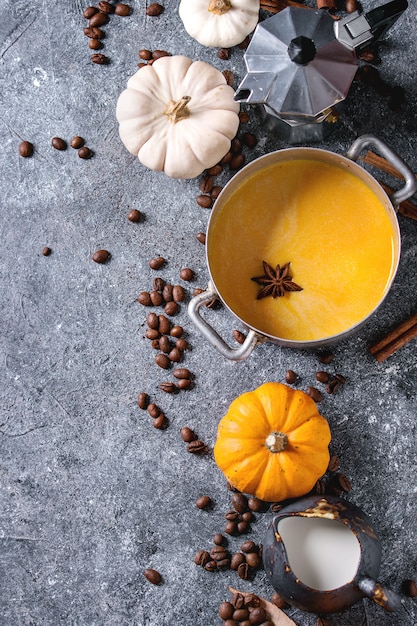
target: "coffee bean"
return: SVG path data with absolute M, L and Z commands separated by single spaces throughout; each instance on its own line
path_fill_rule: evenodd
M 242 168 L 245 163 L 245 157 L 243 153 L 240 153 L 233 156 L 232 157 L 229 164 L 230 169 L 235 170 Z
M 246 561 L 251 568 L 255 569 L 259 568 L 262 562 L 260 555 L 256 552 L 250 552 L 246 554 Z
M 236 341 L 240 344 L 243 344 L 246 338 L 245 334 L 242 332 L 236 329 L 234 330 L 233 331 L 233 336 Z
M 217 570 L 217 565 L 215 561 L 211 560 L 204 566 L 205 571 L 213 572 Z
M 259 626 L 268 619 L 268 616 L 264 608 L 260 607 L 258 607 L 253 609 L 253 611 L 251 611 L 249 619 L 251 624 L 254 626 Z
M 238 531 L 237 530 L 237 523 L 234 521 L 227 521 L 225 524 L 224 530 L 226 534 L 231 535 L 236 535 Z
M 177 392 L 178 390 L 177 386 L 174 383 L 170 382 L 162 382 L 164 383 L 160 383 L 159 388 L 164 392 L 169 394 L 173 394 Z
M 169 353 L 168 355 L 170 360 L 173 362 L 178 363 L 182 360 L 182 354 L 181 352 L 178 348 L 174 347 Z
M 196 434 L 193 430 L 188 427 L 182 427 L 180 431 L 180 435 L 183 441 L 187 443 L 189 443 L 198 439 L 197 435 Z
M 80 136 L 74 136 L 71 140 L 70 144 L 72 148 L 77 149 L 81 148 L 84 144 L 85 143 L 84 139 Z
M 190 371 L 186 368 L 178 368 L 173 371 L 173 376 L 178 379 L 190 379 L 192 375 Z
M 285 381 L 289 384 L 293 384 L 297 379 L 297 374 L 292 370 L 287 370 L 286 374 L 285 375 Z
M 252 512 L 251 511 L 247 511 L 243 513 L 242 512 L 241 518 L 242 516 L 242 521 L 250 523 L 256 519 Z
M 59 137 L 53 137 L 51 141 L 51 146 L 57 150 L 62 151 L 67 149 L 67 145 L 66 141 Z
M 207 550 L 200 550 L 195 554 L 194 559 L 194 563 L 197 565 L 202 566 L 204 567 L 210 560 L 210 556 Z
M 174 301 L 178 303 L 184 301 L 186 298 L 186 293 L 183 287 L 179 285 L 174 285 L 172 292 L 172 296 Z
M 89 26 L 92 27 L 99 27 L 105 25 L 109 22 L 109 18 L 107 14 L 101 12 L 97 12 L 90 18 L 89 22 Z
M 320 479 L 318 480 L 317 480 L 315 485 L 314 488 L 314 493 L 318 495 L 323 495 L 326 493 L 327 487 L 326 481 L 324 479 Z
M 207 170 L 207 174 L 211 175 L 212 176 L 216 176 L 222 173 L 223 169 L 223 168 L 220 164 L 216 164 Z
M 219 58 L 222 60 L 228 60 L 230 56 L 230 49 L 226 48 L 220 48 L 217 53 L 218 58 Z
M 182 337 L 184 331 L 182 326 L 176 325 L 172 327 L 170 331 L 171 336 L 175 337 L 176 338 Z
M 152 302 L 149 292 L 143 291 L 144 292 L 140 292 L 137 298 L 138 302 L 143 305 L 146 306 L 151 306 Z
M 100 39 L 104 38 L 104 33 L 100 28 L 96 27 L 85 27 L 83 31 L 85 36 L 92 39 Z
M 224 620 L 226 620 L 232 618 L 235 609 L 231 603 L 227 601 L 225 601 L 220 604 L 219 609 L 219 617 Z
M 255 552 L 257 548 L 255 543 L 253 541 L 249 540 L 247 541 L 245 541 L 241 546 L 241 551 L 245 553 Z
M 167 302 L 164 307 L 164 311 L 167 315 L 171 316 L 175 315 L 179 312 L 180 308 L 177 302 L 171 301 L 172 302 Z
M 161 412 L 160 408 L 154 403 L 150 403 L 147 408 L 147 411 L 150 417 L 155 418 L 159 416 Z
M 106 14 L 110 14 L 114 12 L 114 7 L 111 3 L 106 0 L 100 0 L 97 6 L 99 11 Z
M 151 347 L 156 350 L 159 350 L 159 339 L 157 338 L 151 341 Z
M 224 165 L 230 162 L 230 161 L 232 157 L 232 153 L 230 149 L 222 158 L 219 163 L 220 165 Z
M 167 56 L 171 56 L 170 53 L 164 50 L 154 50 L 152 53 L 152 59 L 155 60 L 159 59 L 159 58 Z
M 250 510 L 250 511 L 259 512 L 264 511 L 267 507 L 266 503 L 256 497 L 250 497 L 248 500 L 248 506 Z
M 103 65 L 108 64 L 109 62 L 109 58 L 103 54 L 97 53 L 90 56 L 92 62 L 96 64 Z
M 306 394 L 310 396 L 315 402 L 319 402 L 322 401 L 323 397 L 322 393 L 317 388 L 312 386 L 308 386 L 306 389 Z
M 109 251 L 102 249 L 98 249 L 92 256 L 92 260 L 97 263 L 100 264 L 107 262 L 111 255 Z
M 235 609 L 242 608 L 244 607 L 246 603 L 245 600 L 245 596 L 238 592 L 234 593 L 233 593 L 232 599 L 231 602 Z
M 340 467 L 340 459 L 337 455 L 333 455 L 330 457 L 329 464 L 327 470 L 327 471 L 332 472 L 336 472 Z
M 205 245 L 206 241 L 206 234 L 203 232 L 198 232 L 196 235 L 197 240 L 203 245 Z
M 155 585 L 159 585 L 162 581 L 162 577 L 160 573 L 156 570 L 155 569 L 147 568 L 143 573 L 146 579 L 151 583 Z
M 216 187 L 215 185 L 210 193 L 210 197 L 211 196 L 213 200 L 217 199 L 223 189 L 223 187 L 218 185 Z
M 151 301 L 154 306 L 159 306 L 163 304 L 163 300 L 162 296 L 158 291 L 154 290 L 153 290 L 149 293 Z
M 164 315 L 160 314 L 158 317 L 158 328 L 161 334 L 169 334 L 171 330 L 171 323 L 169 319 Z
M 237 530 L 239 534 L 243 534 L 247 533 L 250 529 L 250 524 L 247 522 L 242 520 L 238 522 L 237 526 Z
M 153 312 L 147 315 L 146 320 L 147 323 L 150 329 L 158 329 L 159 325 L 159 320 L 157 314 Z
M 279 608 L 283 608 L 286 607 L 287 603 L 283 597 L 278 593 L 274 592 L 271 597 L 270 602 Z
M 103 45 L 101 41 L 97 39 L 90 39 L 88 43 L 89 48 L 93 50 L 99 50 L 103 48 Z
M 200 454 L 206 451 L 206 446 L 203 441 L 197 439 L 188 443 L 187 447 L 187 451 L 193 454 Z
M 244 124 L 249 122 L 250 118 L 250 116 L 248 112 L 246 111 L 240 111 L 239 116 L 240 123 L 242 123 Z
M 163 369 L 169 369 L 171 362 L 168 356 L 162 352 L 156 355 L 154 360 L 157 365 Z
M 181 279 L 185 281 L 190 281 L 194 279 L 195 275 L 194 271 L 190 268 L 186 267 L 181 269 L 179 274 Z
M 90 6 L 86 8 L 83 13 L 84 18 L 89 19 L 95 14 L 99 11 L 98 10 L 97 8 L 93 6 Z
M 140 49 L 138 55 L 139 57 L 144 60 L 150 60 L 152 57 L 152 53 L 150 50 L 146 49 Z
M 149 263 L 149 267 L 154 270 L 159 269 L 165 265 L 166 263 L 166 259 L 161 256 L 160 256 L 150 259 Z
M 118 3 L 115 5 L 115 9 L 114 11 L 116 15 L 121 16 L 123 17 L 128 16 L 131 14 L 131 7 L 128 5 L 124 3 Z
M 90 159 L 93 155 L 93 153 L 89 147 L 83 146 L 78 151 L 78 157 L 84 160 L 86 160 Z
M 191 388 L 192 386 L 192 381 L 188 379 L 179 379 L 177 385 L 178 389 L 183 390 L 187 390 Z
M 233 620 L 237 621 L 238 622 L 243 622 L 243 621 L 248 619 L 249 615 L 249 610 L 245 608 L 238 608 L 240 609 L 235 609 L 233 615 Z
M 162 291 L 165 284 L 165 281 L 160 277 L 154 277 L 152 282 L 153 286 L 153 289 L 157 291 Z
M 245 562 L 240 564 L 237 569 L 237 573 L 239 577 L 243 580 L 248 580 L 250 576 L 250 569 L 249 565 Z
M 48 256 L 50 255 L 52 251 L 50 247 L 46 246 L 42 249 L 42 255 L 44 256 Z
M 147 7 L 146 12 L 147 15 L 153 17 L 161 15 L 164 10 L 164 7 L 158 3 L 152 3 Z
M 326 383 L 328 382 L 330 378 L 330 374 L 328 372 L 322 371 L 318 371 L 315 376 L 317 381 L 325 384 Z
M 209 508 L 212 504 L 212 501 L 210 497 L 206 495 L 202 496 L 200 496 L 196 501 L 196 507 L 200 509 L 205 509 Z
M 333 353 L 329 351 L 325 351 L 318 353 L 318 359 L 321 363 L 326 364 L 328 364 L 332 362 L 333 358 Z
M 249 132 L 247 132 L 242 135 L 242 140 L 244 144 L 248 147 L 252 149 L 256 146 L 258 142 L 257 137 L 253 134 Z
M 162 296 L 165 302 L 170 302 L 174 300 L 173 295 L 173 285 L 169 283 L 167 283 L 163 286 L 162 295 Z
M 204 194 L 210 194 L 211 191 L 213 187 L 213 177 L 207 174 L 202 178 L 201 182 L 200 180 L 199 188 L 203 195 Z
M 224 545 L 226 542 L 226 538 L 220 533 L 216 533 L 213 538 L 213 543 L 216 545 Z
M 137 401 L 139 408 L 143 409 L 147 409 L 150 400 L 149 395 L 145 392 L 140 392 L 138 396 L 138 400 Z
M 223 70 L 222 73 L 225 78 L 227 85 L 232 86 L 233 86 L 234 80 L 234 74 L 231 70 L 225 69 L 227 70 Z
M 240 493 L 236 493 L 232 495 L 231 501 L 234 508 L 237 512 L 242 513 L 248 510 L 248 500 L 246 496 Z
M 358 4 L 357 0 L 346 0 L 345 4 L 345 8 L 347 13 L 352 13 L 357 10 L 358 10 Z
M 210 556 L 213 560 L 218 561 L 222 560 L 222 559 L 227 557 L 228 553 L 226 548 L 223 546 L 219 546 L 215 545 L 210 551 Z
M 231 521 L 236 521 L 236 522 L 240 520 L 240 515 L 237 511 L 233 510 L 231 510 L 225 513 L 225 519 Z
M 189 348 L 189 344 L 184 338 L 180 338 L 176 340 L 175 345 L 180 351 L 184 351 L 188 349 Z
M 234 154 L 239 154 L 241 151 L 242 153 L 242 144 L 241 140 L 237 137 L 236 137 L 232 140 L 230 149 L 233 155 Z
M 155 429 L 161 430 L 166 429 L 168 426 L 168 421 L 164 413 L 162 412 L 161 412 L 158 417 L 153 420 L 153 425 Z
M 402 584 L 402 588 L 404 592 L 408 597 L 413 597 L 411 598 L 417 597 L 417 582 L 412 579 L 406 579 L 408 580 L 404 580 Z
M 156 314 L 150 314 L 149 316 L 150 318 L 149 323 L 148 321 L 149 327 L 145 333 L 146 338 L 147 338 L 151 340 L 159 339 L 160 335 L 158 328 L 156 326 L 156 328 L 150 325 L 153 324 L 153 316 L 155 315 L 157 317 Z M 156 324 L 158 325 L 158 320 L 157 318 L 156 320 Z M 159 343 L 158 341 L 158 345 L 159 347 Z
M 343 491 L 347 493 L 351 491 L 351 482 L 348 477 L 343 474 L 337 474 L 338 484 L 339 482 L 340 487 Z
M 246 562 L 246 560 L 245 555 L 240 552 L 239 552 L 232 555 L 231 560 L 230 568 L 235 571 L 238 569 L 239 565 Z
M 208 195 L 200 194 L 202 195 L 197 196 L 196 201 L 199 206 L 203 208 L 210 209 L 213 205 L 213 199 Z
M 141 220 L 141 213 L 140 211 L 136 209 L 133 209 L 128 213 L 127 218 L 130 222 L 137 223 Z
M 165 335 L 164 335 L 160 337 L 159 344 L 161 351 L 167 354 L 170 352 L 172 347 L 169 338 Z
M 27 158 L 32 156 L 34 151 L 34 147 L 32 143 L 28 141 L 25 140 L 20 143 L 19 148 L 19 153 L 21 157 Z

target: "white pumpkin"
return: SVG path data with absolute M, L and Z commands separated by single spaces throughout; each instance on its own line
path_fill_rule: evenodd
M 240 44 L 255 28 L 259 19 L 260 0 L 181 0 L 179 7 L 179 15 L 188 34 L 204 46 L 228 48 Z
M 141 68 L 128 80 L 127 87 L 119 96 L 116 109 L 120 138 L 128 150 L 137 156 L 144 165 L 153 170 L 162 171 L 172 178 L 194 178 L 220 161 L 230 148 L 231 140 L 235 137 L 239 123 L 239 104 L 234 101 L 234 92 L 221 72 L 207 63 L 179 55 L 161 57 L 152 64 Z

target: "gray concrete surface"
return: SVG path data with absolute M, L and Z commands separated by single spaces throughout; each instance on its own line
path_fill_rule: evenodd
M 185 33 L 177 13 L 178 1 L 164 0 L 165 11 L 159 18 L 147 18 L 143 0 L 131 0 L 132 16 L 110 18 L 103 51 L 112 60 L 108 66 L 93 65 L 83 32 L 85 0 L 54 2 L 3 0 L 0 7 L 1 278 L 0 501 L 0 623 L 4 626 L 199 626 L 220 624 L 218 608 L 230 585 L 268 597 L 273 593 L 262 570 L 252 581 L 240 581 L 233 571 L 210 574 L 192 563 L 196 550 L 210 546 L 214 533 L 223 529 L 223 516 L 230 506 L 230 493 L 210 453 L 202 458 L 187 453 L 178 429 L 187 424 L 212 448 L 218 422 L 235 396 L 268 380 L 282 380 L 288 367 L 300 374 L 299 388 L 312 384 L 319 365 L 316 353 L 262 344 L 245 363 L 232 364 L 212 350 L 191 325 L 184 304 L 176 320 L 184 326 L 191 347 L 182 363 L 196 375 L 194 389 L 172 397 L 161 392 L 157 385 L 173 376 L 157 367 L 145 331 L 145 311 L 136 300 L 139 291 L 149 289 L 155 274 L 148 267 L 149 258 L 161 254 L 168 262 L 158 275 L 187 289 L 206 286 L 208 278 L 203 248 L 194 235 L 205 229 L 210 212 L 197 206 L 198 180 L 173 180 L 144 168 L 120 143 L 115 115 L 115 103 L 129 76 L 137 70 L 139 48 L 160 49 L 189 56 L 235 72 L 235 87 L 244 75 L 243 51 L 235 47 L 228 61 L 219 60 L 216 49 L 203 48 Z M 332 451 L 341 456 L 341 469 L 353 483 L 348 497 L 370 515 L 383 543 L 381 580 L 398 592 L 404 579 L 416 577 L 416 342 L 411 343 L 380 365 L 369 355 L 368 346 L 393 326 L 416 311 L 417 222 L 399 216 L 403 247 L 399 271 L 388 297 L 371 322 L 356 335 L 336 345 L 330 370 L 342 373 L 348 380 L 338 394 L 326 395 L 319 407 L 332 426 Z M 381 45 L 379 71 L 388 84 L 404 87 L 407 99 L 400 113 L 389 110 L 388 100 L 361 82 L 352 85 L 339 125 L 319 145 L 342 154 L 356 136 L 369 131 L 389 142 L 417 172 L 416 5 L 412 4 Z M 391 615 L 366 600 L 328 620 L 336 626 L 414 626 L 417 622 L 416 602 L 402 594 L 402 609 Z M 146 391 L 169 417 L 169 428 L 158 432 L 135 402 L 139 391 Z M 256 133 L 260 141 L 247 160 L 287 144 L 262 126 L 254 112 L 246 129 Z M 68 139 L 82 134 L 95 157 L 83 162 L 71 148 L 60 153 L 49 146 L 55 135 Z M 226 337 L 239 325 L 220 309 L 209 314 Z M 260 543 L 273 513 L 258 515 L 249 537 Z M 313 626 L 318 616 L 291 609 L 287 611 L 298 626 Z M 161 571 L 164 584 L 152 587 L 142 574 L 147 566 Z M 23 138 L 34 143 L 35 153 L 31 159 L 20 158 L 17 147 Z M 194 500 L 203 493 L 211 496 L 215 504 L 209 512 L 196 509 Z M 109 249 L 112 259 L 102 266 L 90 259 L 97 248 Z M 195 281 L 186 285 L 177 275 L 184 265 L 195 269 Z M 144 221 L 134 225 L 126 219 L 131 207 L 143 211 Z M 372 0 L 363 0 L 365 11 L 380 4 Z M 223 185 L 231 176 L 227 169 L 217 181 Z M 230 549 L 239 548 L 241 538 L 231 538 Z M 50 257 L 41 255 L 44 245 L 53 249 Z

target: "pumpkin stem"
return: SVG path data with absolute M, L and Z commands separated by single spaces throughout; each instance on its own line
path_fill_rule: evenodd
M 213 13 L 218 15 L 222 15 L 228 12 L 232 7 L 231 1 L 229 0 L 210 0 L 208 8 L 209 11 Z
M 285 448 L 288 442 L 288 439 L 286 434 L 279 432 L 271 432 L 265 440 L 265 444 L 269 451 L 273 453 L 282 452 Z
M 171 99 L 167 108 L 164 113 L 169 119 L 174 124 L 181 120 L 189 117 L 190 113 L 189 108 L 188 110 L 187 105 L 192 98 L 189 96 L 184 96 L 176 102 Z

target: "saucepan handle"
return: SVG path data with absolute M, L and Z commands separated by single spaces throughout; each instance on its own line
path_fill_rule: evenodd
M 403 187 L 393 193 L 390 198 L 395 209 L 399 204 L 413 195 L 417 189 L 417 179 L 415 175 L 399 155 L 382 140 L 370 134 L 366 134 L 357 138 L 352 144 L 346 154 L 349 159 L 356 161 L 364 148 L 372 147 L 378 151 L 405 179 L 405 183 Z
M 391 590 L 386 588 L 380 583 L 370 578 L 364 577 L 358 581 L 358 587 L 362 593 L 387 611 L 392 612 L 398 610 L 401 606 L 401 601 L 399 596 Z
M 234 361 L 240 361 L 245 359 L 251 354 L 257 343 L 262 340 L 261 336 L 250 329 L 244 343 L 237 348 L 230 347 L 220 336 L 217 332 L 201 315 L 200 311 L 201 307 L 211 299 L 218 295 L 210 282 L 207 290 L 197 295 L 189 302 L 188 309 L 188 313 L 191 320 L 201 333 L 218 352 L 228 359 Z

